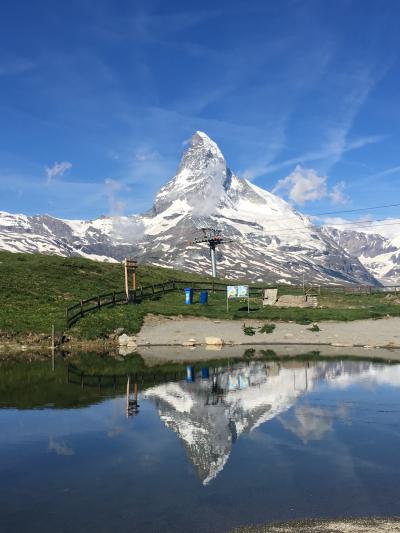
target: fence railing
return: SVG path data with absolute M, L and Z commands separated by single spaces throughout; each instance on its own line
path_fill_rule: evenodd
M 88 314 L 99 310 L 104 307 L 112 307 L 116 305 L 123 305 L 131 303 L 139 303 L 145 299 L 149 299 L 174 291 L 182 290 L 186 288 L 191 288 L 195 291 L 206 290 L 213 292 L 226 292 L 227 283 L 213 281 L 169 280 L 163 283 L 152 284 L 144 286 L 140 286 L 135 290 L 130 290 L 128 297 L 125 291 L 115 291 L 108 293 L 98 295 L 81 301 L 71 306 L 66 309 L 66 324 L 68 329 L 70 327 L 81 318 Z M 272 284 L 260 286 L 256 285 L 249 285 L 249 291 L 250 297 L 261 297 L 265 288 L 274 287 L 284 292 L 296 292 L 304 294 L 311 294 L 314 290 L 316 294 L 323 295 L 334 293 L 361 294 L 370 294 L 382 292 L 394 292 L 396 295 L 400 290 L 400 286 L 389 286 L 379 287 L 363 285 L 353 286 L 355 285 L 319 285 L 315 284 L 306 286 L 300 285 L 295 285 Z
M 132 383 L 146 384 L 144 383 L 153 384 L 162 382 L 182 380 L 185 376 L 185 370 L 179 369 L 163 372 L 151 369 L 133 372 L 129 372 L 122 374 L 102 374 L 86 372 L 71 364 L 67 365 L 67 383 L 73 385 L 79 385 L 83 388 L 95 388 L 102 389 L 113 388 L 116 390 L 117 388 L 126 387 L 128 376 Z

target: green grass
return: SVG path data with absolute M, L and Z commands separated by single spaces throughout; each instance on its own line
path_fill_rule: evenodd
M 118 361 L 114 358 L 96 353 L 85 353 L 68 360 L 56 358 L 54 372 L 50 361 L 31 361 L 21 360 L 0 362 L 0 408 L 30 409 L 35 408 L 80 408 L 100 402 L 106 397 L 125 394 L 127 375 L 131 375 L 133 383 L 136 375 L 141 391 L 157 383 L 168 382 L 175 379 L 184 379 L 186 364 L 170 363 L 151 367 L 147 367 L 139 355 L 133 355 L 122 361 Z M 251 360 L 264 361 L 279 361 L 284 366 L 287 361 L 290 365 L 305 361 L 313 362 L 317 361 L 352 360 L 359 361 L 359 358 L 350 356 L 330 357 L 324 360 L 317 350 L 293 356 L 277 356 L 273 350 L 258 350 L 248 347 L 241 358 L 231 358 L 203 361 L 193 365 L 197 373 L 204 366 L 211 368 L 231 367 L 238 362 Z M 82 389 L 78 375 L 74 382 L 67 383 L 67 364 L 72 364 L 79 372 L 85 372 L 85 385 Z M 101 390 L 98 386 L 98 375 L 103 377 Z M 372 362 L 381 362 L 380 358 L 365 358 Z M 397 361 L 386 360 L 386 364 L 399 365 Z M 118 376 L 115 389 L 112 380 L 113 375 Z
M 80 300 L 115 290 L 123 290 L 123 270 L 120 264 L 101 263 L 81 258 L 66 258 L 34 254 L 14 254 L 7 252 L 0 252 L 0 333 L 15 335 L 31 333 L 50 333 L 52 324 L 55 324 L 58 335 L 65 330 L 65 308 Z M 86 318 L 76 331 L 84 338 L 94 338 L 105 334 L 120 326 L 134 332 L 140 326 L 143 315 L 141 310 L 128 306 L 122 306 L 109 310 L 105 310 Z M 196 275 L 153 266 L 141 265 L 138 269 L 138 283 L 143 285 L 162 282 L 172 278 L 190 280 L 203 280 L 208 278 Z
M 245 335 L 250 336 L 254 336 L 256 332 L 255 328 L 251 326 L 247 326 L 246 324 L 243 324 L 242 329 Z
M 101 263 L 81 258 L 63 258 L 54 256 L 19 254 L 0 252 L 0 335 L 50 334 L 51 325 L 55 324 L 57 335 L 65 331 L 65 308 L 81 300 L 102 293 L 123 289 L 123 270 L 120 264 Z M 252 299 L 251 314 L 247 315 L 247 301 L 231 301 L 227 313 L 225 293 L 209 293 L 208 305 L 201 305 L 198 301 L 199 293 L 195 291 L 195 304 L 185 306 L 183 290 L 134 305 L 123 305 L 93 313 L 78 321 L 68 333 L 80 339 L 104 338 L 118 327 L 122 327 L 129 333 L 138 333 L 146 313 L 162 314 L 167 316 L 186 315 L 233 319 L 244 321 L 249 317 L 269 321 L 293 321 L 303 324 L 310 324 L 324 320 L 339 320 L 344 321 L 389 316 L 400 316 L 400 307 L 396 298 L 383 294 L 324 294 L 318 298 L 322 308 L 292 308 L 264 307 L 256 300 Z M 138 283 L 144 285 L 166 281 L 171 278 L 198 281 L 211 279 L 204 276 L 141 264 L 138 270 Z M 291 290 L 285 287 L 281 293 Z
M 265 324 L 259 329 L 260 333 L 270 334 L 271 333 L 275 330 L 276 326 L 276 325 L 272 323 L 269 323 Z

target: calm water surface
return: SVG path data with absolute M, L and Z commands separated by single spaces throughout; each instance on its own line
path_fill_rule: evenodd
M 73 531 L 198 532 L 228 531 L 232 527 L 252 523 L 308 517 L 334 517 L 346 515 L 400 515 L 400 366 L 358 361 L 298 362 L 253 362 L 209 370 L 209 379 L 161 383 L 138 391 L 138 414 L 131 408 L 127 416 L 126 396 L 123 392 L 84 390 L 79 385 L 60 383 L 38 393 L 33 384 L 13 394 L 9 373 L 7 387 L 0 387 L 0 531 L 67 532 Z M 14 388 L 22 387 L 16 378 Z

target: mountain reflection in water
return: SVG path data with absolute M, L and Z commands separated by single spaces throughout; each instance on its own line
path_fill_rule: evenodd
M 234 443 L 241 435 L 254 429 L 283 413 L 296 404 L 297 400 L 308 391 L 312 391 L 320 381 L 325 381 L 331 388 L 344 388 L 360 382 L 400 386 L 400 366 L 387 367 L 369 362 L 351 361 L 307 362 L 303 363 L 255 362 L 239 364 L 229 368 L 211 370 L 208 380 L 197 376 L 194 382 L 182 381 L 165 383 L 148 389 L 143 393 L 144 398 L 155 402 L 161 420 L 178 435 L 185 445 L 188 456 L 196 468 L 199 476 L 204 485 L 208 484 L 222 471 L 228 460 Z M 304 405 L 294 409 L 294 420 L 281 420 L 283 426 L 293 432 L 304 442 L 318 438 L 331 429 L 331 414 L 318 407 L 308 407 Z M 339 406 L 334 414 L 343 417 L 347 414 L 346 406 Z
M 321 517 L 356 516 L 398 516 L 400 484 L 400 365 L 345 359 L 341 361 L 313 355 L 307 359 L 258 359 L 252 351 L 251 358 L 241 362 L 213 361 L 207 370 L 198 365 L 194 382 L 185 380 L 185 366 L 129 367 L 129 360 L 121 363 L 88 355 L 76 361 L 56 361 L 54 373 L 49 362 L 0 364 L 0 493 L 1 531 L 25 531 L 47 533 L 58 531 L 112 532 L 221 533 L 248 524 Z

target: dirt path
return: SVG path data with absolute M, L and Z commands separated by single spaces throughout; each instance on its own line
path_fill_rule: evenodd
M 295 344 L 344 346 L 395 347 L 400 348 L 400 317 L 375 320 L 364 320 L 347 322 L 329 321 L 317 323 L 321 331 L 310 331 L 310 325 L 300 325 L 295 323 L 275 322 L 275 330 L 270 334 L 261 333 L 257 330 L 267 321 L 253 320 L 215 320 L 204 318 L 178 317 L 163 317 L 150 315 L 146 319 L 140 332 L 137 336 L 138 346 L 155 345 L 180 345 L 192 339 L 198 344 L 206 344 L 206 337 L 217 337 L 227 344 L 255 345 L 260 344 Z M 254 328 L 256 332 L 252 337 L 245 334 L 242 328 L 244 323 Z

